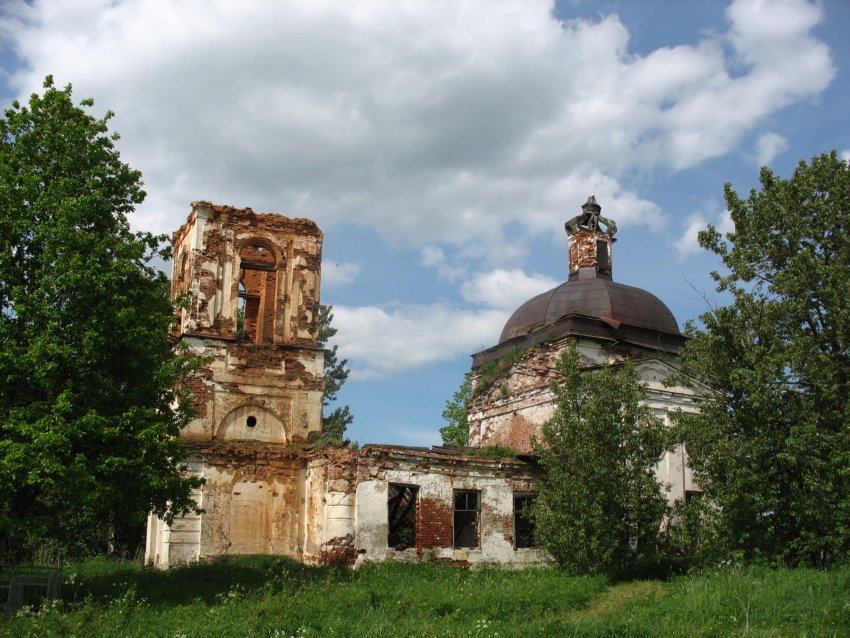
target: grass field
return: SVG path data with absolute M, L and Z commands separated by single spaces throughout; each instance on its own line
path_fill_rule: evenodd
M 802 569 L 722 568 L 664 582 L 648 580 L 609 585 L 603 578 L 568 577 L 556 570 L 512 571 L 490 568 L 467 571 L 435 565 L 375 564 L 353 571 L 311 568 L 272 556 L 222 559 L 165 571 L 149 570 L 133 562 L 96 560 L 64 567 L 63 602 L 0 618 L 0 637 L 145 636 L 164 638 L 237 637 L 399 636 L 520 637 L 551 636 L 668 636 L 850 636 L 850 567 L 824 572 Z

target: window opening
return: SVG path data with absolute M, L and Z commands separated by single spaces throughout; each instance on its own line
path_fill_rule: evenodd
M 454 548 L 476 548 L 479 544 L 479 538 L 480 491 L 463 491 L 457 490 L 454 494 Z
M 244 284 L 240 281 L 238 286 L 239 292 L 237 302 L 236 329 L 236 338 L 243 341 L 246 337 L 245 328 L 245 310 L 246 300 L 244 294 L 246 292 Z
M 599 272 L 606 274 L 611 274 L 611 265 L 609 251 L 609 244 L 605 241 L 597 240 L 596 244 L 597 248 L 597 268 Z
M 400 550 L 415 546 L 415 538 L 416 504 L 419 487 L 406 485 L 390 483 L 388 487 L 388 546 Z
M 251 415 L 247 417 L 246 422 L 247 427 L 252 428 L 256 426 L 257 422 L 257 420 L 255 416 Z
M 514 494 L 514 543 L 516 549 L 536 547 L 534 536 L 534 526 L 533 521 L 529 515 L 534 500 L 534 496 L 530 494 Z
M 252 341 L 256 343 L 271 342 L 273 338 L 273 315 L 276 278 L 275 274 L 276 266 L 274 254 L 269 248 L 260 244 L 246 244 L 239 252 L 241 266 L 237 305 L 237 338 Z

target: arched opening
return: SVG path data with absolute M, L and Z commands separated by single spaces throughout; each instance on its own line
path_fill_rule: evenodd
M 264 407 L 255 405 L 243 405 L 232 410 L 223 418 L 216 432 L 216 438 L 225 441 L 243 440 L 282 443 L 286 443 L 286 434 L 284 424 L 276 414 Z
M 275 294 L 277 279 L 276 275 L 277 265 L 275 255 L 271 248 L 255 239 L 243 245 L 239 252 L 240 264 L 239 285 L 237 307 L 237 338 L 259 343 L 269 343 L 273 341 L 274 330 Z

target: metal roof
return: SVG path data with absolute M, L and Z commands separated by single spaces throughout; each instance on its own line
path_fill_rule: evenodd
M 538 332 L 556 324 L 565 317 L 575 315 L 597 318 L 616 329 L 624 326 L 673 335 L 680 335 L 679 327 L 672 313 L 660 299 L 645 290 L 617 283 L 603 276 L 589 279 L 573 279 L 529 300 L 516 310 L 506 324 L 499 340 L 500 344 L 513 339 Z

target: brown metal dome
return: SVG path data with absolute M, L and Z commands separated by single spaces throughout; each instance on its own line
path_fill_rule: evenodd
M 569 250 L 569 276 L 566 282 L 529 300 L 516 310 L 505 325 L 497 345 L 473 355 L 473 369 L 519 348 L 533 347 L 551 340 L 570 335 L 577 335 L 676 354 L 686 341 L 671 311 L 659 298 L 644 290 L 612 281 L 612 249 L 617 228 L 613 220 L 601 216 L 601 208 L 592 194 L 582 208 L 582 213 L 565 223 Z
M 588 317 L 600 320 L 616 330 L 622 326 L 671 335 L 680 335 L 679 327 L 671 311 L 655 296 L 645 290 L 617 283 L 608 278 L 597 277 L 585 279 L 573 279 L 527 301 L 515 311 L 504 327 L 499 342 L 501 343 L 548 329 L 570 316 Z

